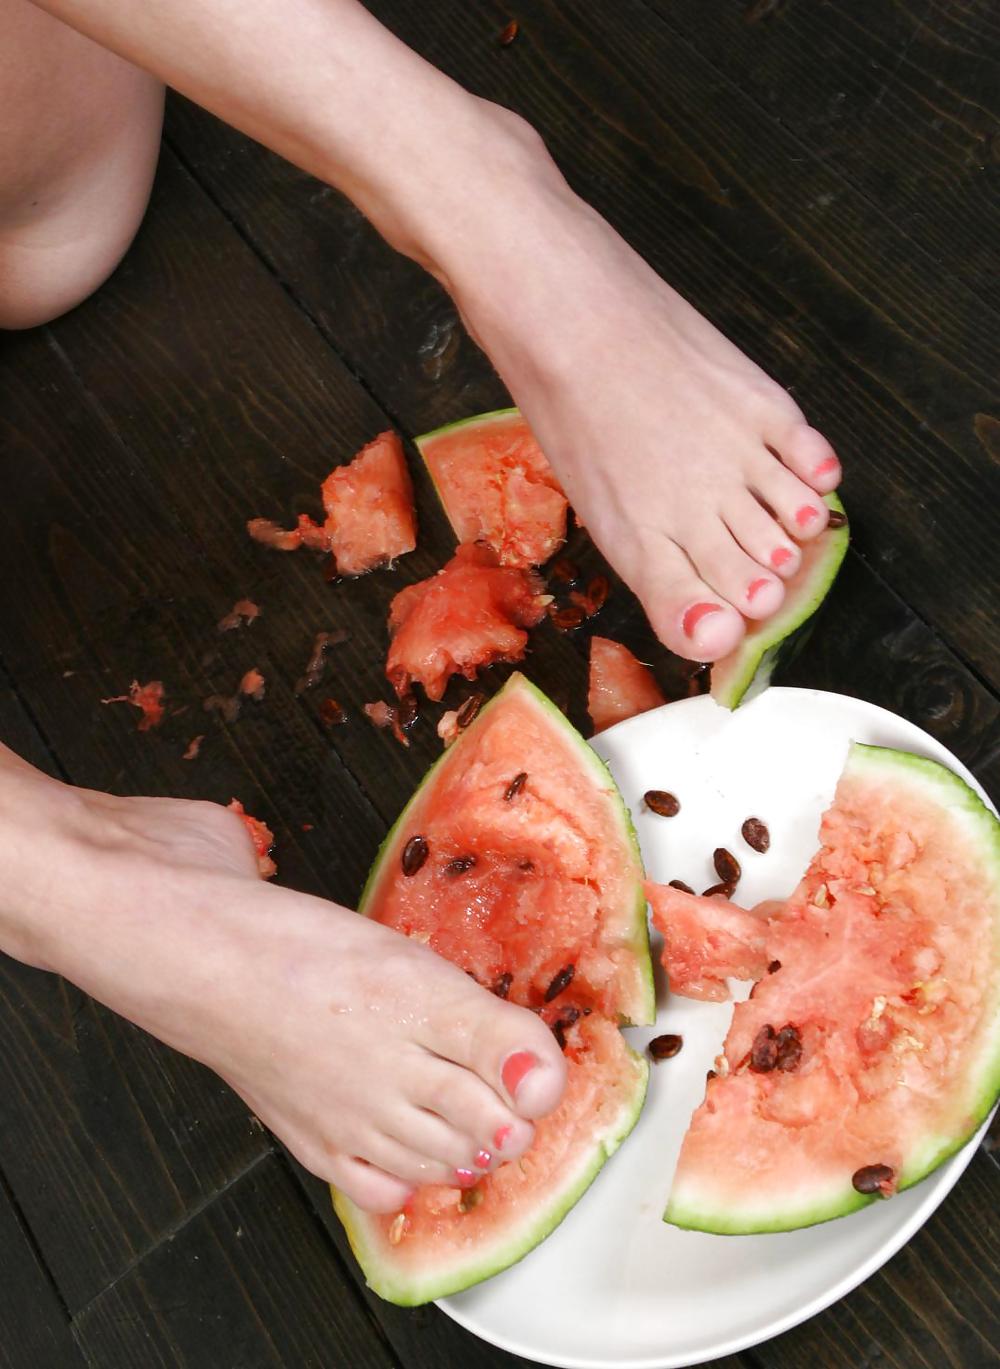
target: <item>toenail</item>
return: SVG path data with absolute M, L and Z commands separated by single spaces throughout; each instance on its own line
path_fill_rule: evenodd
M 772 583 L 770 580 L 762 577 L 753 581 L 748 587 L 746 594 L 747 602 L 752 601 L 757 594 L 763 589 Z
M 477 1181 L 477 1177 L 473 1171 L 465 1168 L 456 1168 L 454 1171 L 454 1181 L 460 1187 L 465 1188 L 473 1186 Z
M 476 1154 L 473 1162 L 475 1166 L 481 1169 L 488 1169 L 491 1163 L 492 1157 L 489 1151 L 482 1149 Z
M 813 478 L 819 478 L 830 473 L 838 468 L 839 462 L 836 457 L 829 457 L 820 463 L 815 469 L 813 473 Z
M 698 603 L 688 608 L 684 614 L 682 621 L 683 630 L 688 637 L 693 637 L 695 630 L 702 619 L 712 613 L 721 611 L 721 605 L 710 603 Z
M 518 1051 L 508 1057 L 501 1070 L 502 1081 L 508 1093 L 512 1098 L 516 1096 L 517 1089 L 527 1073 L 538 1064 L 537 1058 L 533 1053 L 526 1051 Z
M 783 547 L 778 547 L 771 553 L 771 563 L 777 569 L 787 564 L 793 558 L 793 553 L 789 548 Z
M 818 517 L 818 510 L 812 506 L 803 506 L 796 511 L 795 518 L 796 522 L 800 527 L 804 527 L 815 518 Z
M 493 1140 L 495 1150 L 501 1151 L 512 1133 L 513 1129 L 511 1125 L 503 1125 L 496 1130 Z

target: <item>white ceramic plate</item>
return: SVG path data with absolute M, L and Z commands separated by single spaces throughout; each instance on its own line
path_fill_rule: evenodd
M 678 1057 L 652 1066 L 648 1100 L 637 1128 L 556 1232 L 517 1266 L 473 1289 L 439 1302 L 448 1315 L 485 1340 L 527 1358 L 571 1369 L 677 1369 L 738 1351 L 797 1325 L 845 1294 L 887 1261 L 936 1209 L 971 1160 L 978 1138 L 917 1187 L 840 1220 L 795 1232 L 736 1238 L 681 1231 L 661 1221 L 680 1144 L 727 1029 L 732 1007 L 667 997 L 660 982 L 657 1025 L 626 1033 L 637 1049 L 663 1031 L 681 1033 L 685 1043 Z M 608 762 L 634 818 L 649 876 L 660 882 L 679 877 L 699 891 L 716 881 L 711 854 L 721 844 L 736 853 L 744 869 L 736 898 L 743 906 L 792 891 L 816 848 L 819 816 L 829 803 L 852 739 L 907 750 L 944 762 L 982 793 L 968 771 L 935 740 L 903 719 L 862 701 L 817 691 L 772 688 L 732 714 L 706 696 L 676 703 L 621 723 L 595 739 L 595 748 Z M 667 820 L 645 811 L 640 798 L 648 788 L 667 789 L 682 800 L 679 816 Z M 740 824 L 751 814 L 767 821 L 772 845 L 766 856 L 753 853 L 740 838 Z

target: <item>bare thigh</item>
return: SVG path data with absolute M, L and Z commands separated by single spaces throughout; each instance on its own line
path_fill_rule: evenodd
M 119 263 L 142 219 L 156 166 L 162 122 L 163 89 L 160 83 L 23 0 L 0 0 L 0 256 L 0 328 L 32 327 L 72 308 L 101 284 Z

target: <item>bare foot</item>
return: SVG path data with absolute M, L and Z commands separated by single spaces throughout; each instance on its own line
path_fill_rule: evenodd
M 808 424 L 794 401 L 647 266 L 604 221 L 550 179 L 520 211 L 517 234 L 451 283 L 470 328 L 496 363 L 596 543 L 640 598 L 656 632 L 669 648 L 684 657 L 706 661 L 728 655 L 743 637 L 746 619 L 767 619 L 784 600 L 783 582 L 799 569 L 801 543 L 822 533 L 829 515 L 821 497 L 839 484 L 842 468 L 828 441 Z
M 557 1105 L 565 1081 L 565 1061 L 548 1028 L 533 1014 L 490 994 L 426 948 L 336 905 L 260 882 L 249 836 L 236 815 L 214 804 L 162 799 L 121 799 L 69 789 L 31 771 L 39 803 L 19 803 L 21 812 L 45 812 L 59 833 L 47 863 L 60 869 L 58 882 L 34 871 L 27 883 L 47 904 L 51 926 L 40 943 L 10 948 L 22 958 L 58 970 L 112 1008 L 220 1073 L 305 1166 L 369 1210 L 395 1210 L 420 1183 L 465 1184 L 525 1151 L 533 1136 L 532 1121 Z M 23 855 L 37 863 L 41 849 L 36 826 Z

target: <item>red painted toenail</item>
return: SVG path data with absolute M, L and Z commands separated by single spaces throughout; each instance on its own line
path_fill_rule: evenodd
M 481 1149 L 474 1158 L 473 1164 L 481 1169 L 488 1169 L 491 1163 L 492 1158 L 490 1152 Z
M 813 473 L 814 478 L 819 478 L 835 470 L 839 467 L 839 460 L 835 457 L 829 457 L 820 463 L 815 469 Z
M 460 1187 L 465 1188 L 473 1186 L 477 1181 L 477 1177 L 472 1170 L 461 1168 L 456 1168 L 454 1172 L 454 1181 Z
M 504 1086 L 511 1097 L 515 1097 L 518 1088 L 525 1075 L 538 1064 L 537 1058 L 533 1053 L 526 1051 L 518 1051 L 508 1057 L 501 1070 L 501 1076 Z
M 771 563 L 776 569 L 780 568 L 789 562 L 793 556 L 793 552 L 789 549 L 785 547 L 778 547 L 771 553 Z
M 502 1150 L 506 1142 L 512 1133 L 513 1128 L 509 1125 L 503 1125 L 496 1130 L 493 1140 L 494 1148 L 498 1151 Z
M 747 601 L 752 601 L 757 594 L 771 583 L 769 579 L 765 578 L 759 578 L 751 583 L 748 588 L 746 594 Z
M 709 603 L 699 603 L 690 607 L 684 614 L 682 621 L 683 630 L 687 636 L 692 637 L 700 621 L 709 614 L 721 611 L 721 605 Z
M 801 527 L 805 526 L 815 518 L 819 516 L 816 508 L 812 506 L 802 506 L 795 514 L 796 523 Z

